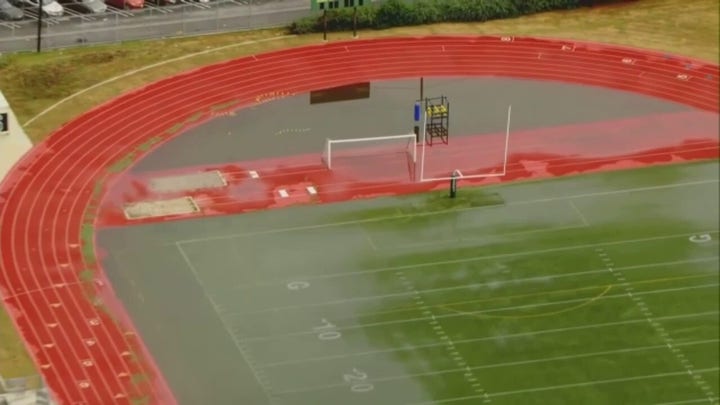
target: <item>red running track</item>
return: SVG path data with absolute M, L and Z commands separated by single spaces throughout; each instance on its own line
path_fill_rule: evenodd
M 179 132 L 178 121 L 187 126 L 196 125 L 223 111 L 251 105 L 260 99 L 360 81 L 425 76 L 504 76 L 581 83 L 630 91 L 674 101 L 714 113 L 718 112 L 718 65 L 630 48 L 544 39 L 501 37 L 422 37 L 348 41 L 297 48 L 233 60 L 163 80 L 113 100 L 68 123 L 26 155 L 0 186 L 0 294 L 49 388 L 62 404 L 79 405 L 129 404 L 138 399 L 150 404 L 172 404 L 176 402 L 167 384 L 139 337 L 94 257 L 92 229 L 106 185 L 133 162 Z

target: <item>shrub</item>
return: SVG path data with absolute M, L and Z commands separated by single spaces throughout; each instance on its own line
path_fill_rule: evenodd
M 358 29 L 381 29 L 399 26 L 405 26 L 444 22 L 473 22 L 516 17 L 522 15 L 554 10 L 573 8 L 618 2 L 623 0 L 418 0 L 414 1 L 400 0 L 385 0 L 379 4 L 358 8 L 357 25 Z M 340 9 L 327 11 L 327 31 L 340 31 L 353 29 L 353 9 Z M 301 34 L 323 31 L 323 20 L 320 15 L 297 20 L 289 26 L 289 31 L 294 34 Z

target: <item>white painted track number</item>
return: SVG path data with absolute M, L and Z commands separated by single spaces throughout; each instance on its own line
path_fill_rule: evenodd
M 368 392 L 374 389 L 373 384 L 367 382 L 368 374 L 356 368 L 353 368 L 351 372 L 343 375 L 343 378 L 346 383 L 350 384 L 350 389 L 352 392 L 361 393 Z
M 708 234 L 702 234 L 700 235 L 694 235 L 689 238 L 690 243 L 691 242 L 700 244 L 701 243 L 706 243 L 711 241 L 712 237 Z
M 310 283 L 303 281 L 292 281 L 287 284 L 287 289 L 295 291 L 308 288 L 310 285 Z

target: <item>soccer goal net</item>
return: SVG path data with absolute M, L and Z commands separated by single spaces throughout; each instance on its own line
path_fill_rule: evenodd
M 400 163 L 406 166 L 410 164 L 414 165 L 417 158 L 416 134 L 386 136 L 361 138 L 337 139 L 327 139 L 322 156 L 322 161 L 328 169 L 335 170 L 342 168 L 355 168 L 375 166 L 378 170 L 389 165 L 396 165 Z

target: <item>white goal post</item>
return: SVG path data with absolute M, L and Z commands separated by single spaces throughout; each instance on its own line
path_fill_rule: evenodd
M 504 141 L 502 168 L 502 172 L 496 173 L 475 174 L 471 175 L 464 175 L 459 169 L 455 169 L 453 173 L 456 177 L 451 176 L 445 177 L 425 177 L 426 138 L 427 138 L 426 128 L 427 116 L 427 111 L 423 115 L 423 120 L 421 130 L 420 142 L 422 143 L 419 164 L 419 182 L 440 181 L 451 180 L 455 178 L 476 178 L 497 177 L 501 177 L 507 174 L 508 157 L 511 123 L 512 105 L 509 105 L 507 111 L 506 127 Z
M 417 136 L 414 134 L 408 134 L 359 138 L 337 139 L 326 139 L 324 149 L 322 155 L 322 161 L 328 169 L 333 169 L 333 162 L 337 159 L 346 157 L 380 156 L 388 154 L 397 154 L 406 153 L 414 165 L 417 159 Z

